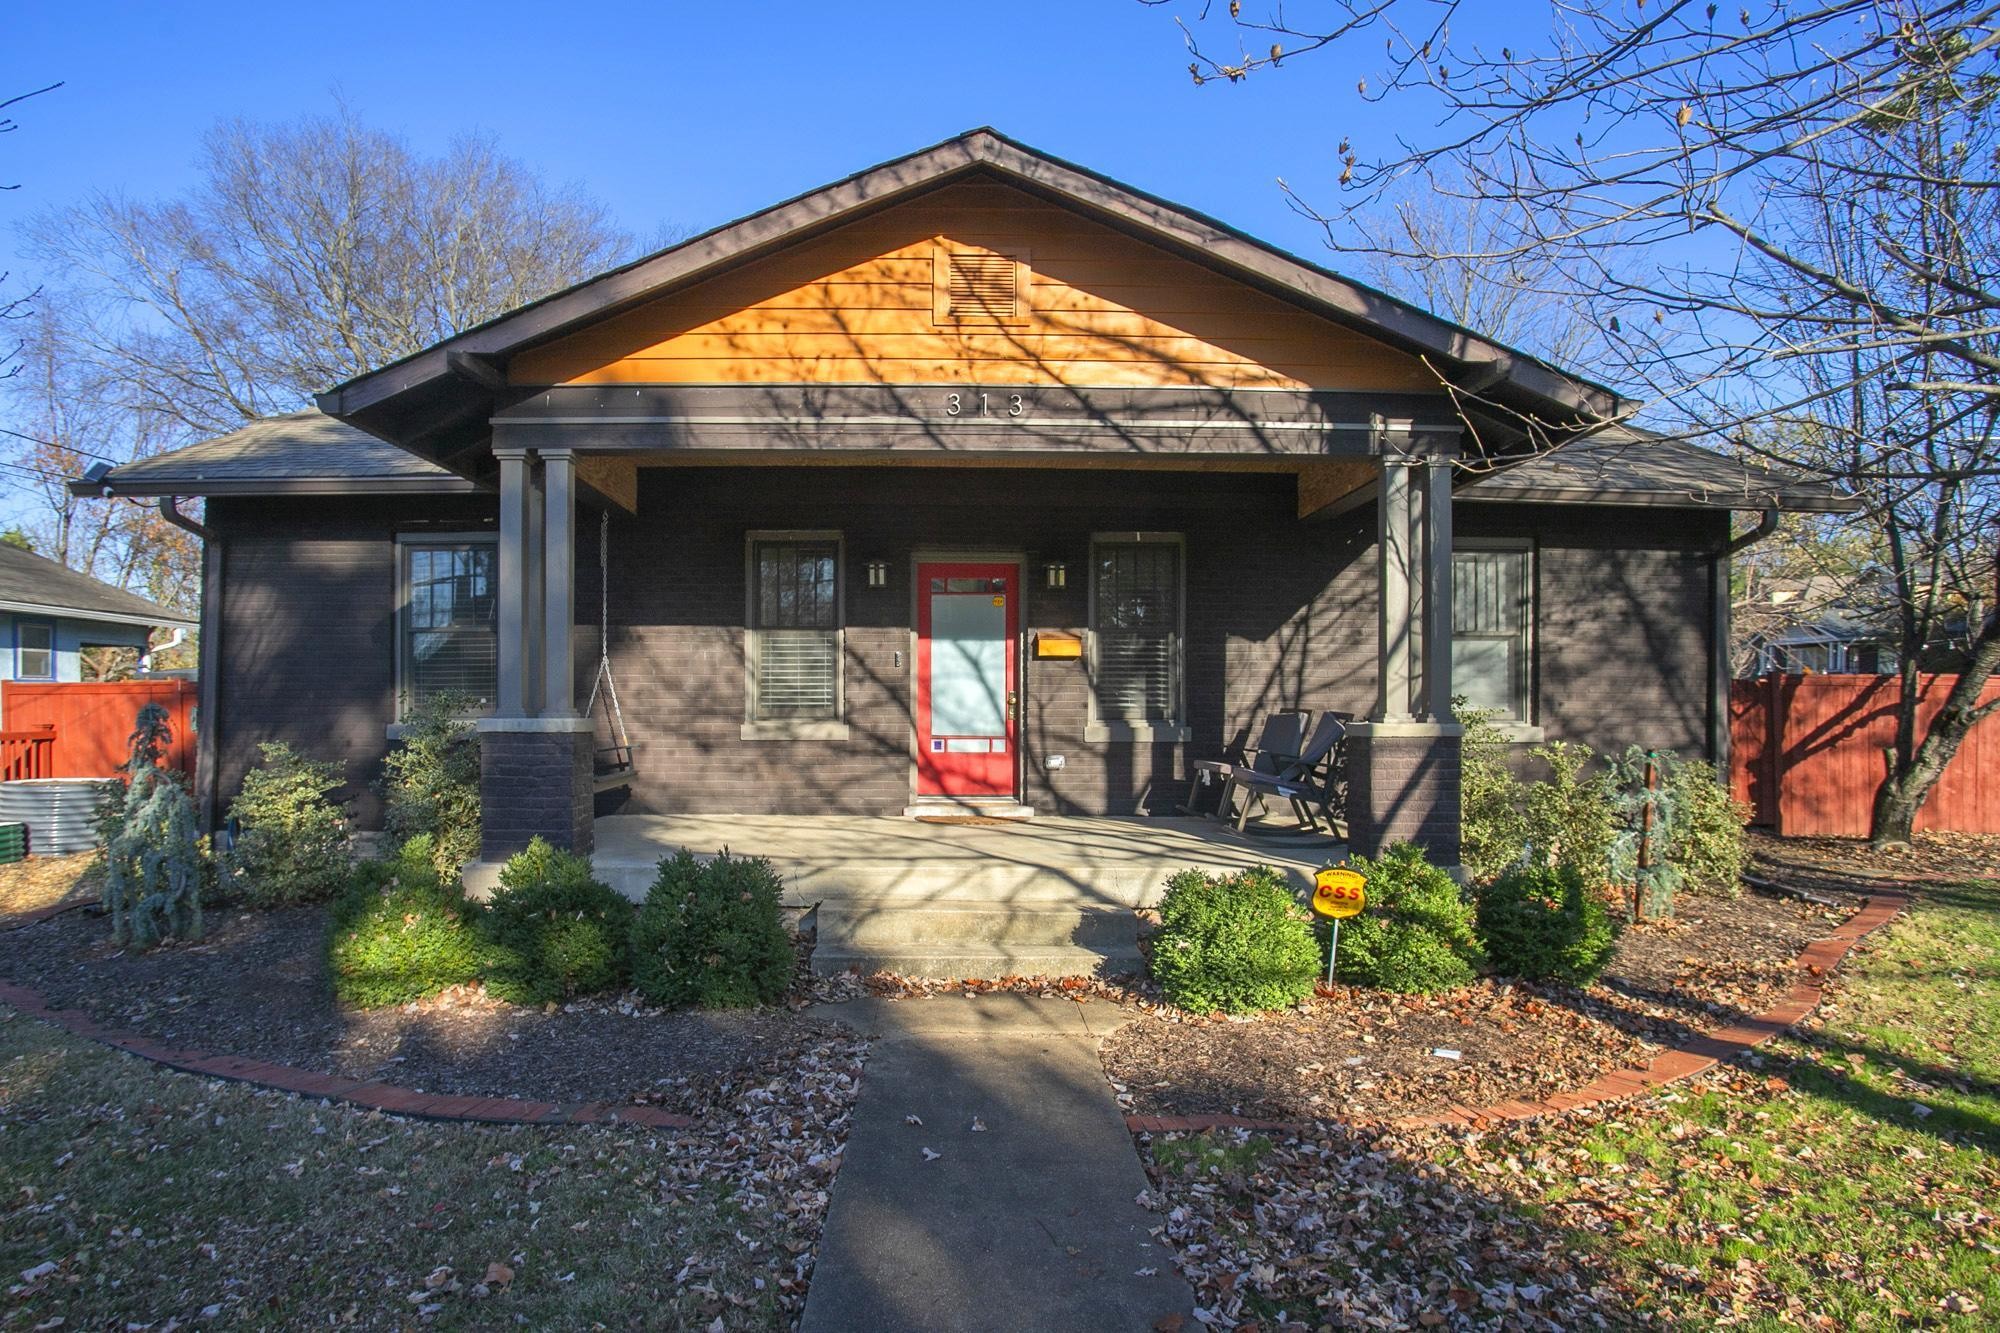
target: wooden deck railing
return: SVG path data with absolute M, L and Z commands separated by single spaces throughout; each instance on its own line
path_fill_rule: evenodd
M 0 782 L 47 778 L 53 776 L 53 755 L 55 740 L 55 729 L 52 725 L 15 730 L 0 730 Z

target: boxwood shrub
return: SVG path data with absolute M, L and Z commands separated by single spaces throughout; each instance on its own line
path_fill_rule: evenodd
M 477 980 L 481 971 L 481 943 L 472 922 L 477 910 L 463 900 L 458 884 L 441 882 L 432 864 L 435 849 L 429 838 L 414 838 L 388 861 L 362 863 L 353 870 L 348 889 L 334 902 L 329 935 L 329 969 L 336 996 L 345 1003 L 365 1008 L 400 1004 L 429 997 L 449 987 Z
M 250 907 L 269 908 L 329 900 L 348 884 L 351 865 L 346 851 L 347 819 L 330 797 L 345 781 L 338 764 L 310 760 L 282 741 L 261 743 L 262 765 L 248 772 L 228 812 L 239 828 L 225 864 L 232 895 Z
M 1609 962 L 1616 946 L 1617 924 L 1603 897 L 1587 885 L 1575 868 L 1564 866 L 1517 866 L 1477 891 L 1478 930 L 1492 965 L 1500 973 L 1531 980 L 1555 980 L 1582 986 L 1595 979 Z
M 1474 928 L 1474 910 L 1450 876 L 1427 861 L 1420 847 L 1408 843 L 1392 845 L 1375 861 L 1355 856 L 1349 863 L 1367 878 L 1365 913 L 1342 923 L 1337 964 L 1339 978 L 1349 983 L 1402 993 L 1435 993 L 1471 983 L 1485 959 Z
M 1193 1012 L 1245 1013 L 1296 1004 L 1310 994 L 1323 959 L 1309 916 L 1281 876 L 1270 868 L 1261 866 L 1221 878 L 1194 869 L 1177 873 L 1168 882 L 1160 907 L 1161 926 L 1151 937 L 1151 972 L 1170 1002 Z
M 731 857 L 726 851 L 705 863 L 684 848 L 659 863 L 657 877 L 634 921 L 632 936 L 633 987 L 650 1002 L 667 1006 L 742 1007 L 780 1001 L 791 984 L 797 955 L 780 913 L 781 880 L 766 859 Z
M 524 1004 L 545 1004 L 624 986 L 628 975 L 628 945 L 634 905 L 591 875 L 589 859 L 555 849 L 538 837 L 503 866 L 499 885 L 478 921 L 486 945 L 484 974 L 489 992 L 501 999 Z

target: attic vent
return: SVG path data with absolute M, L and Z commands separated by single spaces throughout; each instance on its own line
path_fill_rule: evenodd
M 1028 275 L 1025 252 L 940 246 L 935 257 L 935 316 L 938 323 L 967 324 L 1011 324 L 1024 320 L 1027 306 Z

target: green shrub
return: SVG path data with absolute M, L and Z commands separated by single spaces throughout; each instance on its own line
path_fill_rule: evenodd
M 1610 783 L 1603 773 L 1586 775 L 1596 758 L 1589 746 L 1566 742 L 1554 742 L 1536 747 L 1529 753 L 1549 769 L 1548 779 L 1528 784 L 1523 803 L 1525 844 L 1529 863 L 1572 868 L 1589 884 L 1607 883 L 1612 849 L 1617 836 L 1617 817 Z
M 781 880 L 765 859 L 732 857 L 725 851 L 705 864 L 684 848 L 659 863 L 657 877 L 633 922 L 631 951 L 633 987 L 651 1003 L 669 1006 L 738 1007 L 774 1003 L 783 997 L 791 983 L 797 957 L 780 912 Z
M 1310 994 L 1322 960 L 1310 918 L 1278 872 L 1263 866 L 1220 878 L 1195 870 L 1181 871 L 1169 880 L 1160 906 L 1161 926 L 1151 937 L 1151 971 L 1171 1003 L 1194 1012 L 1245 1013 L 1296 1004 Z
M 402 739 L 384 760 L 381 790 L 385 803 L 385 826 L 398 841 L 424 835 L 431 837 L 440 878 L 453 879 L 462 866 L 478 855 L 480 843 L 479 746 L 466 717 L 477 709 L 477 702 L 466 695 L 448 692 L 437 695 L 410 710 L 404 719 Z
M 474 925 L 476 909 L 464 901 L 457 883 L 442 883 L 434 868 L 435 845 L 427 836 L 410 840 L 391 860 L 361 863 L 354 868 L 349 887 L 335 902 L 329 934 L 329 968 L 336 996 L 345 1003 L 365 1008 L 400 1004 L 426 998 L 454 985 L 472 982 L 481 975 L 482 945 Z
M 1667 787 L 1681 815 L 1680 839 L 1666 853 L 1668 861 L 1679 869 L 1683 888 L 1693 893 L 1736 898 L 1742 891 L 1741 876 L 1749 859 L 1744 833 L 1750 814 L 1746 804 L 1735 799 L 1710 763 L 1693 760 L 1678 766 L 1672 774 Z
M 1508 763 L 1509 743 L 1492 723 L 1499 710 L 1466 708 L 1463 696 L 1454 698 L 1454 718 L 1464 727 L 1461 760 L 1462 862 L 1474 879 L 1488 880 L 1521 861 L 1528 838 L 1523 810 L 1524 792 Z
M 622 986 L 626 981 L 633 906 L 628 900 L 592 877 L 588 859 L 554 849 L 538 836 L 502 868 L 499 886 L 478 921 L 487 946 L 484 974 L 489 992 L 514 1003 L 543 1004 Z
M 203 934 L 202 898 L 207 871 L 190 801 L 179 774 L 158 766 L 172 739 L 165 708 L 154 702 L 140 708 L 130 737 L 125 790 L 105 804 L 98 823 L 106 838 L 103 902 L 110 916 L 113 939 L 122 946 L 148 948 L 166 938 L 192 942 Z
M 1473 910 L 1450 875 L 1429 863 L 1418 846 L 1406 843 L 1393 845 L 1374 861 L 1355 856 L 1349 863 L 1367 879 L 1367 903 L 1363 914 L 1342 923 L 1337 964 L 1339 978 L 1353 984 L 1406 993 L 1434 993 L 1471 983 L 1484 959 L 1474 928 Z
M 1582 986 L 1595 979 L 1609 962 L 1615 949 L 1617 926 L 1603 897 L 1571 867 L 1521 866 L 1509 870 L 1477 891 L 1477 928 L 1492 966 L 1503 974 L 1530 980 L 1555 980 Z
M 240 827 L 225 860 L 232 896 L 253 907 L 269 908 L 327 900 L 348 883 L 350 864 L 346 849 L 347 820 L 328 795 L 345 782 L 338 765 L 308 760 L 283 741 L 260 744 L 264 764 L 248 773 L 228 812 Z

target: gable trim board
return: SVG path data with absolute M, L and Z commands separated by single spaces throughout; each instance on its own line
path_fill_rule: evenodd
M 495 392 L 488 376 L 471 374 L 453 357 L 471 354 L 492 367 L 532 347 L 955 181 L 987 175 L 1212 269 L 1430 363 L 1443 379 L 1512 410 L 1557 420 L 1600 421 L 1623 415 L 1636 405 L 1601 386 L 1572 376 L 1324 268 L 1286 254 L 1217 221 L 981 129 L 873 168 L 724 226 L 549 297 L 319 395 L 323 411 L 438 460 L 480 439 Z

